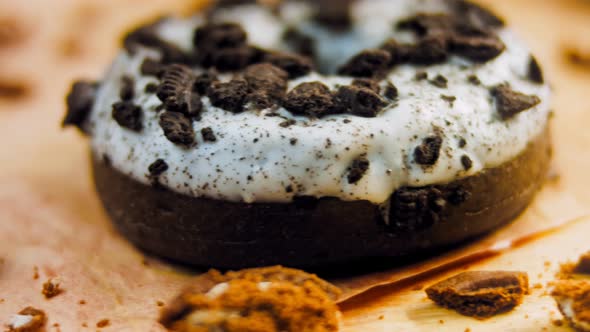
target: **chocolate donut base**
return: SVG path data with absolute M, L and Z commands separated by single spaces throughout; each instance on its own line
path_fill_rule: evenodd
M 234 269 L 279 264 L 295 267 L 311 268 L 334 264 L 394 257 L 410 257 L 463 242 L 486 233 L 512 220 L 525 209 L 545 180 L 551 157 L 550 131 L 544 130 L 519 156 L 499 166 L 447 184 L 417 188 L 402 188 L 392 196 L 392 203 L 388 211 L 367 201 L 343 201 L 336 198 L 300 198 L 291 203 L 264 203 L 250 204 L 187 196 L 158 186 L 145 185 L 120 172 L 101 159 L 93 158 L 93 170 L 97 190 L 106 210 L 121 233 L 138 247 L 150 253 L 179 262 L 203 267 L 228 268 Z M 434 198 L 435 206 L 431 206 L 429 197 Z

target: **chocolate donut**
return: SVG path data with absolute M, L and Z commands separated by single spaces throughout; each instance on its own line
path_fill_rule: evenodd
M 383 257 L 405 257 L 442 248 L 479 236 L 514 219 L 528 204 L 544 180 L 550 160 L 551 144 L 549 137 L 550 91 L 537 60 L 499 17 L 472 2 L 455 0 L 356 0 L 341 8 L 330 7 L 330 2 L 289 1 L 270 7 L 243 0 L 235 4 L 221 3 L 189 19 L 164 18 L 127 34 L 123 50 L 101 82 L 76 82 L 67 98 L 68 110 L 63 124 L 78 126 L 91 140 L 93 169 L 97 191 L 115 225 L 135 245 L 157 255 L 193 265 L 233 268 L 278 264 L 306 267 Z

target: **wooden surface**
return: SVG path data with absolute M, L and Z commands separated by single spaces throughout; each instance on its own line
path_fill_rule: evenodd
M 0 139 L 2 143 L 0 159 L 0 258 L 7 258 L 0 265 L 0 325 L 21 307 L 37 302 L 50 314 L 50 324 L 59 323 L 62 331 L 83 330 L 80 323 L 87 323 L 92 329 L 98 320 L 109 317 L 113 331 L 122 320 L 133 318 L 126 330 L 161 330 L 152 321 L 158 309 L 156 301 L 169 298 L 177 285 L 187 281 L 181 276 L 171 278 L 166 266 L 154 262 L 149 268 L 141 264 L 141 255 L 126 250 L 128 244 L 110 228 L 92 189 L 89 176 L 86 142 L 74 131 L 62 132 L 58 125 L 63 114 L 63 95 L 73 78 L 84 77 L 97 78 L 112 59 L 118 45 L 115 39 L 132 22 L 155 16 L 164 8 L 175 11 L 187 9 L 187 1 L 143 0 L 0 0 L 0 23 L 4 17 L 18 17 L 24 24 L 22 31 L 25 40 L 20 44 L 0 48 L 0 82 L 25 83 L 31 91 L 22 98 L 0 97 Z M 572 205 L 584 211 L 590 204 L 590 131 L 586 128 L 590 123 L 590 69 L 580 69 L 567 64 L 562 57 L 562 46 L 566 44 L 590 50 L 590 4 L 583 0 L 487 0 L 489 4 L 508 19 L 528 42 L 538 57 L 555 89 L 555 104 L 554 134 L 556 163 L 559 179 L 551 183 L 551 189 L 568 199 L 542 200 L 553 211 L 562 211 L 564 217 L 571 215 Z M 434 328 L 444 331 L 521 331 L 560 330 L 550 322 L 560 316 L 550 298 L 543 295 L 544 289 L 536 289 L 516 311 L 482 322 L 436 307 L 426 300 L 423 291 L 417 290 L 415 282 L 400 286 L 379 288 L 343 304 L 345 331 L 430 331 Z M 550 280 L 557 263 L 589 249 L 590 219 L 583 218 L 563 229 L 494 258 L 464 266 L 416 281 L 418 285 L 427 285 L 463 269 L 515 269 L 528 271 L 533 284 Z M 41 284 L 47 277 L 58 276 L 63 278 L 64 294 L 45 302 L 39 300 Z M 76 245 L 56 240 L 66 238 L 83 243 L 94 255 L 68 250 Z M 93 277 L 78 278 L 80 269 L 98 266 Z M 41 279 L 33 280 L 33 266 L 40 261 Z M 91 287 L 102 289 L 100 294 L 83 292 Z M 137 289 L 136 293 L 119 296 L 121 290 Z M 82 298 L 89 301 L 86 305 L 77 304 Z M 128 265 L 134 259 L 137 265 Z

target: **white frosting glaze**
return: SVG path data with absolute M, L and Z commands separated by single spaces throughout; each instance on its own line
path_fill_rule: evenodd
M 16 329 L 22 328 L 28 325 L 32 322 L 34 317 L 31 315 L 26 315 L 16 314 L 11 317 L 11 321 L 9 325 L 11 328 Z
M 558 303 L 561 310 L 566 317 L 577 327 L 583 331 L 590 331 L 590 322 L 580 320 L 577 316 L 573 308 L 574 304 L 573 299 L 565 297 L 560 297 L 562 298 L 558 298 Z
M 198 147 L 185 149 L 168 141 L 158 123 L 158 113 L 154 110 L 161 103 L 157 97 L 143 92 L 145 85 L 157 79 L 139 75 L 139 66 L 146 56 L 159 56 L 152 50 L 142 50 L 132 57 L 124 52 L 117 57 L 99 89 L 89 123 L 93 151 L 97 156 L 108 155 L 114 167 L 138 181 L 148 184 L 148 166 L 160 157 L 171 167 L 160 176 L 160 183 L 183 194 L 235 201 L 254 202 L 290 202 L 294 196 L 335 197 L 345 200 L 367 200 L 377 204 L 384 202 L 399 187 L 447 183 L 499 165 L 514 158 L 546 128 L 550 107 L 550 90 L 548 85 L 534 84 L 526 79 L 530 51 L 509 29 L 501 29 L 499 33 L 507 48 L 498 58 L 481 65 L 475 65 L 454 56 L 445 64 L 424 67 L 430 78 L 442 73 L 448 80 L 448 88 L 441 89 L 427 82 L 415 80 L 416 66 L 404 65 L 393 68 L 387 78 L 399 88 L 399 99 L 373 119 L 346 115 L 335 115 L 316 120 L 294 116 L 284 109 L 278 111 L 286 117 L 296 119 L 298 124 L 285 128 L 278 126 L 285 118 L 264 116 L 265 111 L 251 111 L 235 114 L 211 106 L 207 97 L 202 98 L 205 108 L 201 120 L 193 122 Z M 410 33 L 392 31 L 393 22 L 420 12 L 444 10 L 439 0 L 366 0 L 357 2 L 354 12 L 354 27 L 350 33 L 337 35 L 304 20 L 309 11 L 304 4 L 293 4 L 283 17 L 285 21 L 298 22 L 303 31 L 312 32 L 317 39 L 320 61 L 332 68 L 364 48 L 377 46 L 390 37 L 405 41 L 414 38 Z M 281 37 L 285 25 L 266 11 L 257 7 L 247 6 L 220 14 L 224 19 L 240 22 L 249 33 L 249 40 L 258 45 L 271 48 L 283 48 Z M 119 99 L 120 79 L 124 75 L 134 76 L 136 95 L 134 102 L 144 109 L 143 130 L 139 133 L 121 127 L 111 117 L 111 105 Z M 499 119 L 489 87 L 508 82 L 516 91 L 539 96 L 543 102 L 505 122 Z M 188 20 L 171 20 L 163 23 L 159 32 L 162 37 L 187 49 L 191 47 L 192 32 L 202 21 L 201 17 Z M 413 150 L 438 127 L 444 139 L 440 157 L 434 167 L 424 168 L 413 162 Z M 347 171 L 352 161 L 363 154 L 370 162 L 370 168 L 357 184 L 348 184 Z M 321 80 L 331 87 L 350 83 L 351 78 L 313 73 L 289 83 L 290 89 L 301 82 Z M 204 142 L 199 131 L 205 127 L 212 127 L 218 142 Z M 467 155 L 473 162 L 472 168 L 465 172 L 461 162 L 462 155 Z M 467 83 L 467 77 L 476 74 L 482 82 L 482 87 Z M 441 98 L 442 94 L 457 97 L 453 106 Z M 460 138 L 466 139 L 467 145 L 459 148 Z M 291 184 L 293 192 L 288 193 L 285 188 Z M 295 145 L 290 144 L 290 139 L 298 139 Z

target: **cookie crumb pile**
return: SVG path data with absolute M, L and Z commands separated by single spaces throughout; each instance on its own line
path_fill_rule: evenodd
M 207 289 L 186 289 L 169 305 L 162 310 L 160 321 L 165 327 L 173 331 L 186 332 L 200 332 L 213 331 L 240 332 L 244 331 L 261 332 L 285 331 L 290 332 L 324 332 L 339 331 L 339 311 L 334 301 L 340 292 L 337 288 L 313 275 L 297 270 L 278 267 L 245 270 L 223 274 L 212 269 L 206 276 L 211 282 L 212 286 Z

